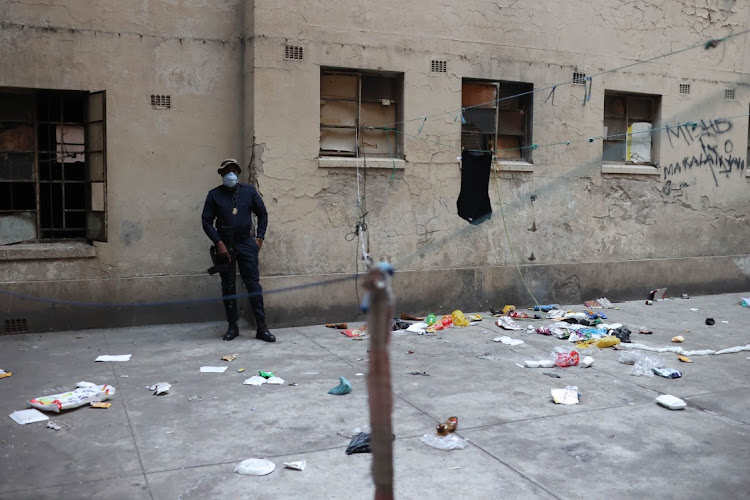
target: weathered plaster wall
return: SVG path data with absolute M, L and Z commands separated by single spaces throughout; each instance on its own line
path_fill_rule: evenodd
M 429 270 L 515 264 L 515 260 L 535 265 L 741 254 L 748 251 L 748 182 L 745 175 L 748 116 L 702 125 L 686 134 L 684 129 L 661 133 L 658 157 L 662 172 L 657 176 L 601 174 L 601 139 L 588 144 L 586 138 L 602 136 L 604 89 L 662 95 L 661 124 L 747 114 L 750 95 L 745 37 L 733 39 L 710 51 L 699 49 L 594 78 L 590 102 L 583 106 L 584 86 L 560 86 L 553 105 L 546 101 L 549 91 L 534 95 L 534 143 L 585 140 L 568 146 L 542 147 L 533 152 L 534 172 L 499 174 L 490 189 L 496 218 L 475 228 L 456 217 L 455 203 L 461 182 L 459 166 L 460 122 L 454 120 L 461 106 L 461 77 L 532 82 L 536 88 L 570 80 L 575 66 L 589 75 L 740 30 L 747 24 L 749 5 L 737 2 L 708 2 L 700 8 L 681 2 L 642 2 L 624 7 L 619 1 L 596 7 L 587 3 L 419 2 L 406 9 L 394 2 L 316 2 L 314 10 L 294 1 L 260 1 L 256 7 L 256 96 L 256 139 L 265 149 L 260 187 L 274 210 L 271 220 L 273 257 L 263 261 L 265 274 L 352 272 L 357 243 L 342 239 L 359 216 L 354 169 L 322 169 L 317 166 L 319 131 L 319 70 L 323 66 L 404 72 L 404 109 L 407 134 L 417 134 L 421 116 L 451 111 L 428 120 L 418 138 L 405 137 L 406 169 L 394 175 L 388 169 L 367 172 L 366 198 L 372 255 L 392 260 L 398 269 Z M 670 164 L 701 155 L 701 140 L 724 157 L 737 157 L 730 172 L 704 165 L 678 171 Z M 282 50 L 285 42 L 304 46 L 306 61 L 283 61 Z M 516 255 L 511 256 L 498 210 L 498 187 Z M 430 74 L 430 59 L 447 59 L 448 74 Z M 679 96 L 678 83 L 691 83 L 691 96 Z M 736 88 L 736 100 L 724 101 L 724 88 Z
M 355 169 L 318 167 L 320 66 L 403 72 L 405 125 L 405 169 L 367 169 L 360 184 L 372 256 L 391 260 L 400 272 L 396 284 L 401 306 L 415 310 L 529 300 L 514 266 L 519 262 L 538 300 L 567 301 L 603 294 L 615 299 L 636 296 L 652 281 L 696 294 L 750 285 L 746 152 L 748 117 L 660 134 L 658 176 L 602 174 L 600 139 L 588 144 L 587 138 L 601 136 L 604 89 L 662 95 L 661 122 L 665 124 L 747 114 L 750 101 L 750 53 L 747 35 L 729 40 L 710 50 L 697 49 L 593 78 L 591 100 L 583 107 L 583 85 L 558 86 L 553 105 L 546 91 L 534 95 L 534 143 L 573 142 L 534 150 L 532 172 L 501 172 L 491 176 L 492 220 L 472 227 L 455 215 L 459 185 L 461 78 L 529 81 L 537 88 L 571 80 L 574 67 L 590 75 L 748 28 L 750 4 L 728 0 L 667 0 L 627 3 L 478 1 L 440 2 L 254 0 L 177 0 L 156 2 L 52 1 L 48 5 L 8 0 L 0 15 L 0 86 L 107 91 L 109 242 L 96 245 L 96 257 L 0 262 L 0 284 L 24 293 L 82 300 L 159 301 L 215 296 L 219 279 L 205 277 L 207 241 L 197 222 L 207 189 L 216 184 L 215 163 L 228 156 L 242 157 L 246 178 L 256 181 L 270 212 L 270 227 L 260 260 L 265 289 L 302 284 L 355 271 L 358 245 L 345 239 L 360 215 Z M 38 314 L 38 329 L 220 318 L 222 308 L 216 303 L 148 310 L 127 308 L 89 315 L 76 308 L 49 307 L 10 298 L 2 306 L 3 317 Z M 356 315 L 354 284 L 344 284 L 266 297 L 271 324 L 291 324 Z M 700 163 L 701 142 L 724 156 L 737 156 L 744 162 L 725 173 Z M 147 102 L 151 93 L 172 95 L 172 110 L 154 111 Z M 284 61 L 285 43 L 304 46 L 304 61 Z M 429 73 L 431 59 L 447 60 L 448 74 Z M 499 211 L 501 199 L 512 244 L 511 253 Z M 691 83 L 691 95 L 678 95 L 678 83 Z M 724 88 L 735 88 L 735 100 L 723 100 Z M 440 114 L 427 120 L 417 137 L 421 116 Z

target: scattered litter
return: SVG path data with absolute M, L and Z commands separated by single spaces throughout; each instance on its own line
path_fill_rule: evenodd
M 750 297 L 746 298 L 741 298 L 741 306 L 750 308 Z
M 12 376 L 12 372 L 7 372 L 1 369 L 0 370 L 0 378 L 6 378 Z
M 614 309 L 614 305 L 606 298 L 600 298 L 595 300 L 585 301 L 584 304 L 587 307 L 597 309 L 595 308 L 599 308 Z
M 457 470 L 462 468 L 459 466 L 453 466 L 455 467 L 450 467 L 449 470 Z
M 645 303 L 647 305 L 653 305 L 653 301 L 649 300 L 646 300 Z
M 721 323 L 726 324 L 727 324 L 730 322 L 726 320 L 722 320 Z
M 554 366 L 555 362 L 550 359 L 543 359 L 541 360 L 528 360 L 524 361 L 525 367 L 532 368 L 550 368 Z
M 593 365 L 594 361 L 594 358 L 590 356 L 585 356 L 581 361 L 580 367 L 581 365 L 583 368 L 587 368 Z
M 9 415 L 12 420 L 19 424 L 24 425 L 28 424 L 42 421 L 49 420 L 49 417 L 44 414 L 36 409 L 28 409 L 24 410 L 16 411 Z
M 654 368 L 659 368 L 663 365 L 663 361 L 661 357 L 644 353 L 631 351 L 627 351 L 620 354 L 618 361 L 623 364 L 629 364 L 634 366 L 633 370 L 631 374 L 635 376 L 645 375 L 652 378 Z
M 259 376 L 264 377 L 262 378 L 268 379 L 272 377 L 274 377 L 274 373 L 270 371 L 266 372 L 266 371 L 259 370 Z
M 274 471 L 276 467 L 275 463 L 265 459 L 258 459 L 250 458 L 243 461 L 235 467 L 234 472 L 244 475 L 261 476 L 269 474 Z
M 712 318 L 708 318 L 705 320 L 705 324 L 709 326 L 711 326 L 715 325 L 715 320 Z
M 361 372 L 357 372 L 359 373 L 355 373 L 355 376 L 364 376 L 365 374 Z
M 679 355 L 677 356 L 679 361 L 687 363 L 691 363 L 693 362 L 689 357 L 681 355 Z
M 367 325 L 364 325 L 357 329 L 344 329 L 339 332 L 348 337 L 353 338 L 362 337 L 367 335 Z
M 127 378 L 130 376 L 126 375 L 120 375 L 120 378 Z
M 420 441 L 434 448 L 447 451 L 459 449 L 464 449 L 467 445 L 467 441 L 456 434 L 453 433 L 446 436 L 439 436 L 435 434 L 426 434 L 421 437 Z
M 539 311 L 547 313 L 548 312 L 552 310 L 559 309 L 560 306 L 557 304 L 550 304 L 548 305 L 535 305 L 533 308 L 534 311 Z
M 240 368 L 238 369 L 237 370 L 238 373 L 243 373 L 245 370 L 245 368 Z
M 654 367 L 653 372 L 657 375 L 667 378 L 681 378 L 683 374 L 679 371 L 674 369 L 666 368 L 658 368 Z
M 699 309 L 694 307 L 689 309 L 691 310 L 689 311 L 695 312 L 699 311 Z
M 687 406 L 686 402 L 674 396 L 670 395 L 662 395 L 658 397 L 657 396 L 656 400 L 658 404 L 672 410 L 679 410 L 683 409 Z
M 226 371 L 227 367 L 228 366 L 204 366 L 200 367 L 200 372 L 205 373 L 222 373 Z
M 421 322 L 417 322 L 419 323 L 414 323 L 409 326 L 409 327 L 405 329 L 410 332 L 421 334 L 425 333 L 425 329 L 429 326 L 427 323 Z
M 409 350 L 408 349 L 407 354 L 414 354 L 414 351 L 413 350 Z
M 284 384 L 284 380 L 278 376 L 269 377 L 266 381 L 267 384 L 272 385 L 282 385 Z
M 247 379 L 243 382 L 243 385 L 250 385 L 259 386 L 264 384 L 268 381 L 264 378 L 256 375 Z
M 556 379 L 562 378 L 558 375 L 553 373 L 548 372 L 544 372 L 543 374 L 552 378 L 558 378 Z
M 340 381 L 339 385 L 329 390 L 327 394 L 338 395 L 343 395 L 347 394 L 351 392 L 353 388 L 351 383 L 344 377 L 340 377 Z
M 305 469 L 306 465 L 306 461 L 294 461 L 292 462 L 283 462 L 284 467 L 290 469 L 295 470 L 302 471 Z
M 186 399 L 190 402 L 195 402 L 202 401 L 203 398 L 201 396 L 197 395 L 194 395 Z
M 113 403 L 109 402 L 91 402 L 90 405 L 93 408 L 105 409 L 109 409 Z
M 562 389 L 551 389 L 551 394 L 553 401 L 557 404 L 569 405 L 578 404 L 580 395 L 577 386 L 567 386 Z
M 653 334 L 653 331 L 652 331 L 645 326 L 640 326 L 639 329 L 639 333 L 642 334 Z
M 408 373 L 411 375 L 416 375 L 425 376 L 429 376 L 429 374 L 425 371 L 421 372 L 415 371 L 411 372 Z
M 313 371 L 309 371 L 307 372 L 303 372 L 299 375 L 317 375 L 321 372 Z M 364 360 L 362 358 L 358 358 L 358 361 Z
M 469 326 L 469 321 L 466 317 L 463 312 L 459 310 L 456 310 L 451 313 L 452 324 L 459 327 L 464 327 Z
M 99 385 L 92 383 L 83 381 L 76 384 L 76 389 L 69 392 L 31 399 L 28 403 L 34 408 L 45 411 L 59 412 L 63 410 L 79 407 L 88 403 L 102 401 L 109 399 L 115 394 L 115 388 L 108 385 Z
M 690 299 L 689 295 L 687 293 L 683 293 L 682 295 L 682 299 Z
M 627 327 L 621 326 L 610 331 L 611 335 L 617 338 L 624 343 L 631 343 L 630 339 L 631 331 Z
M 671 338 L 671 341 L 674 343 L 681 343 L 685 341 L 685 339 L 683 336 L 679 335 Z
M 501 336 L 491 339 L 495 342 L 501 342 L 507 345 L 516 346 L 514 345 L 519 345 L 524 343 L 524 341 L 519 339 L 514 339 L 507 336 Z
M 495 360 L 497 359 L 495 356 L 488 352 L 475 356 L 479 359 L 491 360 Z
M 409 314 L 405 313 L 401 313 L 400 318 L 400 319 L 404 320 L 415 321 L 422 321 L 426 318 L 421 316 L 416 316 Z
M 599 348 L 602 349 L 613 347 L 621 343 L 620 339 L 613 337 L 605 337 L 595 342 L 594 345 Z
M 522 330 L 522 328 L 508 316 L 501 316 L 495 321 L 496 325 L 504 329 L 509 330 Z
M 651 290 L 649 293 L 649 298 L 650 300 L 659 301 L 665 299 L 667 288 L 658 288 L 660 289 Z
M 147 390 L 153 391 L 153 395 L 159 395 L 167 392 L 171 389 L 171 384 L 164 382 L 160 382 L 146 387 Z
M 405 330 L 412 324 L 395 318 L 393 320 L 392 326 L 392 330 L 395 331 Z
M 236 353 L 234 353 L 234 354 L 222 356 L 222 360 L 230 362 L 237 358 L 240 355 Z
M 292 382 L 287 385 L 292 386 L 296 386 L 294 387 L 298 386 L 298 383 L 294 382 Z
M 345 452 L 348 455 L 359 453 L 371 453 L 370 441 L 371 437 L 371 431 L 370 430 L 360 432 L 352 437 L 350 442 Z
M 55 423 L 54 422 L 50 420 L 47 424 L 46 427 L 54 430 L 57 431 L 61 430 L 62 428 L 59 424 Z
M 324 325 L 328 328 L 339 329 L 347 329 L 349 324 L 345 323 L 328 323 Z
M 95 360 L 97 362 L 123 362 L 130 361 L 132 354 L 128 354 L 124 355 L 102 355 L 98 356 Z
M 455 432 L 458 424 L 458 419 L 454 416 L 448 418 L 445 422 L 440 424 L 436 426 L 436 431 L 439 436 L 445 436 L 451 433 Z
M 556 347 L 551 356 L 557 366 L 561 367 L 574 366 L 578 365 L 579 361 L 579 356 L 578 352 L 569 348 L 563 347 Z
M 736 346 L 716 351 L 708 349 L 702 350 L 688 351 L 679 346 L 659 347 L 653 347 L 640 344 L 627 344 L 622 346 L 628 349 L 633 349 L 649 351 L 662 353 L 671 352 L 688 356 L 718 355 L 723 354 L 735 353 L 743 351 L 750 351 L 750 344 L 743 346 Z

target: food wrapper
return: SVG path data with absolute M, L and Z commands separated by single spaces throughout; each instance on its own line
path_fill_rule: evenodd
M 36 398 L 32 399 L 28 402 L 31 407 L 45 411 L 50 411 L 58 413 L 62 410 L 75 408 L 90 403 L 103 401 L 111 398 L 115 393 L 115 387 L 108 385 L 98 385 L 93 383 L 81 381 L 77 385 L 77 389 L 69 392 Z

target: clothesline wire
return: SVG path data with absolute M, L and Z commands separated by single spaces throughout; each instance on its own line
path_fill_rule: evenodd
M 395 125 L 404 124 L 418 120 L 422 120 L 422 127 L 427 119 L 448 114 L 453 115 L 461 113 L 466 110 L 481 107 L 539 92 L 557 88 L 561 86 L 575 84 L 580 84 L 580 80 L 574 79 L 538 88 L 512 95 L 503 97 L 485 102 L 463 107 L 456 109 L 443 111 L 428 115 L 422 115 L 418 117 L 383 124 L 376 126 L 369 126 L 366 128 L 375 129 L 381 129 L 386 128 L 390 125 Z M 750 29 L 746 29 L 737 33 L 730 34 L 721 38 L 716 39 L 712 38 L 705 41 L 670 52 L 662 54 L 643 60 L 639 60 L 625 65 L 610 69 L 601 71 L 585 77 L 585 80 L 590 81 L 592 78 L 619 71 L 639 65 L 655 61 L 655 60 L 671 56 L 701 47 L 707 50 L 715 47 L 721 42 L 749 33 Z

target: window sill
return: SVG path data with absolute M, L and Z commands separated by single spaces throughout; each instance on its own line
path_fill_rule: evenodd
M 495 170 L 499 172 L 534 172 L 534 164 L 523 161 L 503 160 L 497 160 L 495 163 Z
M 96 249 L 94 246 L 84 242 L 62 242 L 60 243 L 34 243 L 0 246 L 0 261 L 31 260 L 58 259 L 91 258 L 96 257 Z
M 318 168 L 357 168 L 359 162 L 359 167 L 364 167 L 364 158 L 338 157 L 318 157 Z M 406 160 L 398 159 L 377 157 L 377 158 L 368 157 L 366 161 L 368 169 L 374 168 L 377 169 L 393 169 L 395 164 L 395 169 L 405 169 Z
M 624 174 L 647 175 L 661 175 L 658 167 L 652 165 L 638 164 L 603 163 L 601 169 L 602 174 Z

